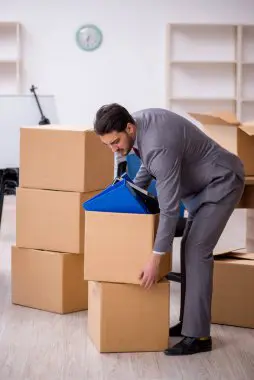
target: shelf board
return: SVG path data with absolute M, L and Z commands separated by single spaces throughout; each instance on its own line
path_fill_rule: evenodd
M 192 22 L 182 23 L 176 22 L 172 22 L 168 25 L 172 25 L 174 27 L 179 26 L 177 27 L 181 27 L 181 28 L 186 26 L 189 27 L 217 27 L 227 27 L 225 28 L 232 27 L 236 27 L 240 24 L 230 24 L 213 23 L 206 23 L 200 22 L 202 23 L 196 22 Z M 253 24 L 241 24 L 243 26 L 253 26 Z
M 0 22 L 0 27 L 6 27 L 4 26 L 8 27 L 20 25 L 20 24 L 19 22 L 9 21 L 2 21 L 4 22 Z
M 240 119 L 253 119 L 254 111 L 254 94 L 253 90 L 254 72 L 254 24 L 204 24 L 190 23 L 186 24 L 177 22 L 168 24 L 166 47 L 166 59 L 165 63 L 167 83 L 167 102 L 174 109 L 181 109 L 185 110 L 196 109 L 204 112 L 210 108 L 223 109 L 227 108 L 237 114 Z
M 236 60 L 228 61 L 212 61 L 206 60 L 171 60 L 171 63 L 174 64 L 236 64 L 237 62 Z
M 169 98 L 170 102 L 171 100 L 174 101 L 236 101 L 236 98 L 234 97 L 230 98 L 230 97 L 221 98 L 217 97 L 205 97 L 201 98 L 197 97 L 173 97 Z
M 14 59 L 0 59 L 0 64 L 16 64 L 20 61 Z

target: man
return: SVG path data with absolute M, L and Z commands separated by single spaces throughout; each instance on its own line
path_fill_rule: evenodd
M 159 224 L 154 244 L 152 257 L 142 270 L 140 278 L 142 286 L 149 288 L 155 281 L 161 256 L 167 252 L 172 252 L 172 244 L 179 214 L 179 204 L 181 199 L 188 212 L 188 221 L 184 235 L 185 249 L 186 284 L 183 317 L 181 322 L 170 329 L 170 336 L 183 336 L 182 340 L 174 346 L 165 350 L 165 355 L 185 355 L 212 350 L 212 340 L 210 335 L 212 287 L 213 279 L 213 250 L 219 239 L 229 218 L 242 195 L 244 187 L 244 171 L 242 163 L 239 158 L 224 149 L 188 120 L 170 111 L 156 108 L 143 110 L 130 115 L 125 108 L 117 104 L 102 106 L 97 112 L 94 127 L 95 131 L 106 145 L 123 156 L 127 155 L 132 149 L 141 159 L 142 164 L 137 174 L 134 183 L 143 188 L 147 188 L 152 178 L 156 178 L 156 187 L 160 211 Z

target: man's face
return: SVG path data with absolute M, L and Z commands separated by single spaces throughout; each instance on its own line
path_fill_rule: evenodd
M 111 149 L 113 153 L 118 153 L 122 156 L 126 156 L 131 150 L 133 147 L 135 140 L 135 126 L 129 123 L 126 128 L 126 130 L 122 132 L 118 132 L 114 131 L 103 136 L 100 136 L 101 141 Z

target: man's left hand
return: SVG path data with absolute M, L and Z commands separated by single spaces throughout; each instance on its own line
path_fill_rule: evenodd
M 140 275 L 139 278 L 141 281 L 141 286 L 146 287 L 144 288 L 149 289 L 156 281 L 158 275 L 160 260 L 161 260 L 161 256 L 157 254 L 153 254 L 150 260 L 148 261 Z

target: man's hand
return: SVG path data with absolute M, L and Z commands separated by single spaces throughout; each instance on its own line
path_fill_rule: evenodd
M 141 286 L 142 286 L 148 289 L 156 282 L 157 275 L 158 275 L 160 260 L 161 260 L 161 256 L 157 254 L 153 254 L 150 260 L 148 261 L 140 275 L 139 278 L 141 281 Z

